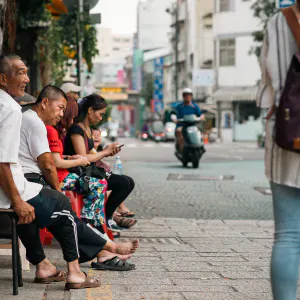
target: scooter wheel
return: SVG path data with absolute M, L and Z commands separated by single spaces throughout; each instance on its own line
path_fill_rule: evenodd
M 189 162 L 184 161 L 182 162 L 183 166 L 183 167 L 187 167 L 188 163 Z
M 195 167 L 195 169 L 199 167 L 199 161 L 193 161 L 192 163 L 194 169 Z

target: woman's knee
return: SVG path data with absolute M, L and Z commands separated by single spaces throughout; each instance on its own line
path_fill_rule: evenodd
M 127 176 L 125 177 L 128 179 L 129 183 L 130 190 L 133 190 L 135 186 L 135 182 L 134 181 L 131 177 Z

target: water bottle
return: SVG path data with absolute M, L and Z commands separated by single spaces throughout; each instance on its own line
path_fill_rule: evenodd
M 123 167 L 122 162 L 119 155 L 118 157 L 117 155 L 116 160 L 114 166 L 114 174 L 122 175 L 123 173 Z

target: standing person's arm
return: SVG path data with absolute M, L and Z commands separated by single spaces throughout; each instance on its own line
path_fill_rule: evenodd
M 0 105 L 0 144 L 0 185 L 5 194 L 11 202 L 11 205 L 19 218 L 18 224 L 27 224 L 32 222 L 35 218 L 34 208 L 22 199 L 13 178 L 10 165 L 18 163 L 18 156 L 20 132 L 22 116 L 21 112 L 11 110 L 3 105 Z
M 269 49 L 268 32 L 266 29 L 263 45 L 261 51 L 259 62 L 260 62 L 261 73 L 261 77 L 262 77 L 258 87 L 257 97 L 256 101 L 257 106 L 263 108 L 269 108 L 273 107 L 274 103 L 274 96 L 273 98 L 274 93 L 272 83 L 267 67 L 267 60 Z M 270 117 L 273 113 L 273 109 L 272 108 L 269 112 L 268 116 Z

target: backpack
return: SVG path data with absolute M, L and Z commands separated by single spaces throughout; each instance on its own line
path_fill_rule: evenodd
M 275 136 L 275 142 L 279 147 L 289 151 L 300 153 L 300 50 L 299 52 L 293 56 L 286 78 L 285 84 L 280 98 L 279 105 L 276 109 Z M 286 19 L 291 31 L 293 34 L 299 49 L 300 49 L 300 25 L 292 6 L 281 10 Z

